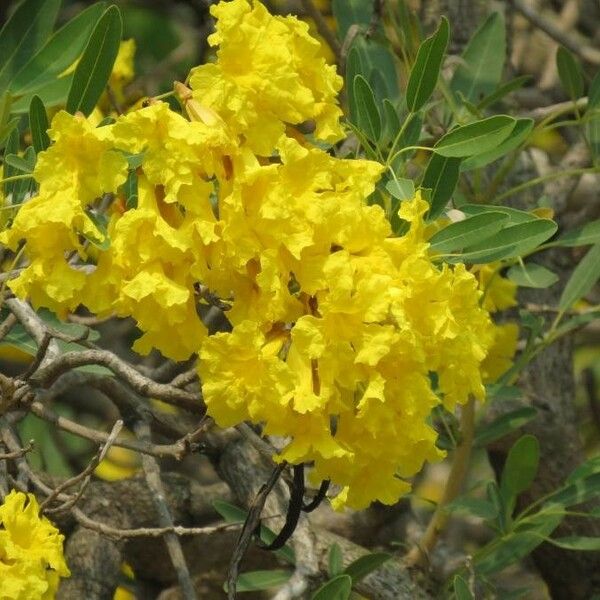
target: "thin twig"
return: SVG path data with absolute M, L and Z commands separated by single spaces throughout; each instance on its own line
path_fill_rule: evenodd
M 152 493 L 153 502 L 158 514 L 159 525 L 169 528 L 174 527 L 173 519 L 166 500 L 164 488 L 161 480 L 159 464 L 152 456 L 142 455 L 142 466 L 148 487 Z M 164 534 L 164 539 L 174 568 L 176 572 L 184 600 L 196 600 L 197 596 L 194 587 L 180 542 L 176 534 L 170 531 Z M 140 440 L 150 444 L 151 437 L 150 425 L 140 420 L 133 429 Z
M 244 556 L 251 541 L 252 537 L 260 522 L 260 517 L 267 498 L 269 494 L 277 482 L 282 472 L 286 466 L 286 462 L 276 466 L 272 472 L 268 480 L 260 489 L 253 502 L 239 537 L 229 565 L 227 580 L 228 588 L 228 600 L 235 600 L 236 596 L 236 587 L 240 563 Z
M 11 312 L 6 318 L 0 325 L 0 340 L 4 339 L 11 329 L 15 326 L 18 321 L 17 317 Z
M 147 537 L 155 538 L 162 537 L 166 534 L 172 533 L 178 536 L 193 536 L 208 535 L 242 527 L 242 523 L 226 523 L 213 526 L 197 527 L 195 528 L 191 527 L 177 526 L 154 528 L 139 528 L 127 529 L 115 528 L 89 518 L 81 509 L 74 507 L 71 512 L 79 524 L 84 527 L 105 535 L 116 540 L 125 539 Z
M 372 37 L 376 32 L 378 28 L 383 17 L 384 5 L 384 0 L 372 0 L 373 12 L 371 20 L 368 28 L 365 35 L 368 38 Z
M 510 0 L 515 9 L 523 15 L 530 22 L 560 44 L 567 48 L 584 60 L 595 65 L 600 65 L 600 51 L 590 46 L 585 46 L 581 44 L 571 36 L 562 30 L 529 6 L 522 0 Z
M 8 280 L 14 279 L 19 276 L 22 271 L 25 269 L 23 268 L 17 268 L 5 272 L 0 274 L 0 282 L 10 281 Z
M 9 411 L 17 401 L 15 397 L 16 387 L 13 379 L 0 373 L 0 415 L 4 414 Z
M 536 108 L 521 115 L 523 117 L 532 119 L 537 123 L 569 113 L 579 110 L 583 110 L 587 107 L 588 101 L 588 96 L 577 99 L 574 103 L 573 100 Z
M 11 298 L 4 301 L 9 309 L 16 317 L 30 336 L 34 339 L 38 346 L 42 344 L 48 329 L 42 320 L 28 303 L 16 298 Z M 41 365 L 43 365 L 60 355 L 60 351 L 56 341 L 52 340 L 49 344 L 47 353 Z
M 461 429 L 462 439 L 455 452 L 450 473 L 444 491 L 443 496 L 429 522 L 425 532 L 418 544 L 413 547 L 405 557 L 405 563 L 410 566 L 417 565 L 423 565 L 428 559 L 441 533 L 445 527 L 449 517 L 446 506 L 457 497 L 461 490 L 469 465 L 474 435 L 474 399 L 471 398 L 463 408 L 461 418 Z
M 97 444 L 106 444 L 109 436 L 105 433 L 82 425 L 57 414 L 46 407 L 40 401 L 35 401 L 30 405 L 31 412 L 40 418 L 51 423 L 63 430 L 94 442 Z M 185 450 L 185 443 L 184 439 L 172 444 L 165 445 L 148 443 L 139 440 L 119 439 L 112 444 L 115 446 L 129 449 L 143 454 L 147 454 L 158 458 L 165 457 L 172 457 L 176 458 L 180 457 Z
M 170 383 L 171 386 L 179 388 L 185 388 L 188 384 L 194 383 L 198 381 L 198 374 L 197 369 L 194 367 L 174 377 Z
M 40 510 L 49 513 L 63 512 L 73 507 L 79 500 L 82 496 L 90 482 L 94 471 L 98 465 L 105 457 L 111 446 L 116 442 L 117 438 L 123 427 L 123 420 L 117 420 L 114 425 L 105 443 L 101 446 L 96 454 L 82 472 L 66 480 L 54 490 L 54 492 L 44 500 L 40 506 Z M 55 508 L 48 508 L 60 493 L 84 480 L 79 489 L 72 499 Z
M 35 356 L 33 360 L 27 368 L 24 373 L 20 374 L 20 379 L 27 381 L 41 365 L 45 357 L 48 350 L 49 345 L 52 340 L 52 336 L 47 332 L 45 332 L 44 336 L 39 346 Z
M 109 351 L 98 349 L 62 354 L 44 367 L 39 369 L 32 380 L 46 387 L 56 380 L 60 375 L 78 367 L 89 365 L 100 365 L 109 369 L 118 377 L 124 381 L 134 390 L 142 396 L 157 398 L 194 413 L 204 413 L 204 409 L 198 395 L 167 384 L 158 383 L 146 377 L 130 365 Z
M 6 453 L 0 454 L 0 461 L 11 460 L 23 457 L 24 455 L 33 450 L 34 446 L 34 440 L 30 440 L 25 446 L 16 450 Z

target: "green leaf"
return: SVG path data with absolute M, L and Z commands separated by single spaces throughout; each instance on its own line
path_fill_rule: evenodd
M 19 152 L 20 140 L 19 131 L 13 128 L 6 142 L 5 151 L 4 155 L 16 154 Z M 4 183 L 4 195 L 7 197 L 12 194 L 11 203 L 16 204 L 16 199 L 14 196 L 14 192 L 17 186 L 18 180 L 13 182 Z M 15 168 L 8 164 L 4 166 L 3 173 L 3 178 L 8 178 L 19 174 Z
M 432 94 L 436 86 L 449 38 L 449 26 L 446 18 L 443 16 L 436 32 L 422 43 L 418 51 L 417 56 L 409 77 L 406 94 L 406 101 L 408 109 L 412 112 L 416 112 L 425 104 Z
M 274 569 L 272 570 L 265 570 L 253 571 L 239 574 L 236 584 L 236 592 L 246 592 L 266 590 L 280 586 L 286 583 L 292 575 L 292 571 Z M 226 593 L 228 588 L 226 582 L 223 587 Z
M 382 101 L 383 115 L 383 120 L 384 132 L 383 137 L 388 141 L 393 139 L 398 133 L 401 127 L 398 112 L 392 102 L 387 98 Z
M 510 500 L 529 488 L 537 473 L 539 464 L 539 443 L 536 437 L 532 435 L 526 434 L 519 439 L 511 448 L 508 454 L 502 473 L 500 487 L 503 498 L 510 504 Z
M 0 55 L 2 59 L 0 63 L 0 90 L 5 89 L 16 74 L 45 41 L 52 31 L 62 0 L 24 0 L 15 10 L 0 31 Z
M 567 508 L 581 504 L 593 499 L 597 499 L 600 495 L 600 472 L 596 472 L 586 477 L 576 480 L 562 488 L 545 499 L 545 506 L 559 505 Z
M 3 128 L 9 122 L 11 110 L 12 101 L 12 97 L 7 91 L 0 95 L 0 128 Z
M 20 120 L 21 119 L 17 117 L 7 122 L 4 126 L 0 127 L 0 148 L 4 144 L 7 139 L 10 136 L 17 126 Z
M 489 501 L 494 507 L 496 510 L 496 522 L 500 531 L 504 534 L 507 530 L 506 505 L 496 481 L 489 481 L 486 486 L 486 494 Z
M 563 321 L 556 330 L 558 336 L 561 337 L 568 332 L 581 327 L 586 324 L 600 319 L 600 310 L 588 310 L 579 314 L 578 314 Z
M 476 154 L 466 159 L 461 166 L 461 171 L 467 171 L 471 169 L 483 167 L 504 156 L 522 144 L 527 138 L 533 129 L 534 123 L 533 119 L 524 118 L 518 119 L 513 130 L 508 137 L 495 148 L 489 151 Z
M 586 119 L 584 123 L 584 133 L 590 147 L 595 163 L 597 162 L 600 156 L 600 107 L 596 107 L 586 114 Z
M 523 87 L 523 85 L 531 80 L 531 75 L 524 75 L 515 78 L 500 86 L 493 92 L 481 100 L 477 105 L 477 110 L 482 111 L 498 102 L 503 98 L 512 92 Z
M 550 535 L 563 519 L 563 515 L 543 515 L 543 517 L 530 524 L 528 530 L 517 533 L 511 533 L 489 544 L 476 554 L 473 561 L 476 573 L 487 576 L 500 571 L 512 564 L 516 564 L 523 558 L 528 555 Z
M 462 513 L 488 520 L 496 518 L 498 511 L 498 507 L 491 502 L 480 498 L 461 497 L 456 499 L 444 507 L 444 510 L 451 512 L 455 512 Z
M 465 204 L 460 207 L 461 211 L 468 215 L 473 215 L 480 214 L 491 211 L 494 212 L 503 212 L 509 216 L 509 221 L 511 225 L 525 223 L 535 221 L 538 219 L 534 214 L 524 211 L 504 206 L 495 205 L 473 204 Z
M 361 74 L 367 79 L 374 89 L 376 101 L 380 104 L 385 97 L 397 103 L 401 100 L 396 63 L 388 44 L 384 44 L 373 37 L 357 36 L 351 46 L 360 54 Z
M 456 93 L 460 92 L 467 100 L 476 103 L 493 92 L 500 82 L 506 55 L 506 35 L 504 19 L 500 12 L 493 12 L 474 34 L 464 51 L 462 55 L 462 60 L 455 72 L 450 84 L 451 90 Z
M 555 246 L 571 247 L 588 245 L 600 243 L 600 220 L 594 220 L 576 229 L 567 232 L 562 236 L 557 239 L 554 243 Z
M 332 0 L 332 11 L 337 23 L 337 31 L 339 39 L 343 41 L 345 39 L 349 29 L 352 25 L 367 26 L 370 24 L 373 13 L 373 9 L 371 0 Z
M 211 503 L 215 509 L 223 518 L 227 523 L 244 523 L 248 514 L 246 510 L 222 500 L 215 500 Z M 295 554 L 291 547 L 287 545 L 273 553 L 290 564 L 295 564 Z M 276 538 L 276 534 L 270 529 L 261 524 L 259 536 L 263 543 L 270 544 Z
M 312 600 L 348 600 L 350 596 L 352 584 L 352 580 L 351 577 L 345 574 L 341 574 L 322 585 L 312 597 Z
M 138 176 L 136 170 L 130 170 L 127 178 L 122 188 L 126 201 L 126 207 L 128 210 L 137 207 L 138 203 Z
M 446 259 L 450 262 L 467 262 L 475 264 L 485 263 L 524 255 L 535 249 L 554 234 L 557 229 L 556 223 L 546 219 L 536 219 L 532 221 L 506 227 L 483 242 L 470 247 L 460 256 Z
M 421 187 L 431 189 L 431 194 L 430 207 L 428 215 L 428 220 L 433 220 L 440 216 L 452 196 L 458 181 L 461 159 L 457 158 L 448 158 L 437 154 L 433 154 L 430 159 L 426 169 L 421 183 Z
M 557 49 L 556 59 L 556 63 L 560 80 L 563 88 L 569 97 L 574 100 L 582 96 L 584 88 L 584 83 L 582 69 L 580 64 L 569 50 L 562 46 Z
M 514 385 L 505 385 L 501 383 L 486 384 L 486 398 L 487 398 L 493 401 L 511 401 L 520 400 L 523 396 L 522 390 L 518 387 Z
M 532 407 L 524 407 L 509 412 L 497 418 L 482 428 L 477 430 L 474 439 L 474 445 L 477 447 L 485 447 L 503 437 L 518 430 L 536 417 L 537 413 L 536 409 Z
M 72 83 L 67 100 L 66 108 L 71 114 L 80 111 L 87 116 L 92 112 L 96 104 L 106 87 L 119 49 L 122 33 L 122 21 L 119 9 L 113 5 L 106 10 L 98 22 L 92 33 L 88 43 L 75 70 Z
M 357 48 L 353 45 L 349 50 L 346 62 L 345 79 L 348 96 L 349 116 L 350 120 L 353 124 L 358 125 L 358 111 L 353 87 L 353 83 L 356 76 L 365 72 L 365 68 L 361 62 L 361 55 Z
M 43 102 L 36 94 L 31 101 L 29 111 L 29 121 L 33 147 L 37 153 L 46 150 L 50 144 L 50 140 L 47 131 L 49 127 L 46 111 Z
M 354 81 L 353 88 L 358 120 L 357 125 L 367 136 L 372 142 L 376 143 L 379 139 L 381 135 L 381 118 L 377 107 L 375 101 L 372 89 L 366 79 L 361 75 L 356 75 Z
M 12 107 L 12 112 L 16 114 L 23 114 L 28 112 L 31 101 L 34 95 L 39 96 L 46 108 L 56 107 L 65 103 L 73 80 L 73 74 L 51 81 L 47 84 L 35 90 L 35 92 L 27 93 L 14 103 Z
M 587 460 L 573 471 L 569 476 L 566 481 L 567 485 L 568 484 L 574 483 L 581 479 L 584 479 L 590 476 L 600 472 L 600 454 Z
M 377 553 L 371 553 L 360 557 L 347 566 L 344 570 L 344 573 L 352 578 L 352 584 L 356 583 L 380 567 L 391 558 L 391 554 L 379 552 Z
M 381 106 L 383 102 L 388 96 L 387 82 L 385 80 L 380 70 L 374 70 L 369 74 L 368 80 L 370 84 L 374 94 L 376 105 Z
M 108 224 L 109 220 L 107 214 L 88 208 L 85 212 L 88 217 L 93 223 L 99 233 L 99 237 L 94 237 L 90 234 L 84 234 L 85 239 L 102 251 L 106 251 L 110 247 L 111 241 L 108 231 Z
M 5 164 L 9 165 L 18 171 L 22 173 L 27 173 L 29 174 L 33 172 L 34 164 L 24 158 L 14 154 L 8 154 L 4 156 L 4 160 Z
M 412 113 L 407 116 L 407 121 L 401 136 L 399 137 L 398 147 L 402 148 L 416 144 L 420 139 L 423 123 L 421 113 Z M 403 155 L 408 157 L 408 154 Z
M 343 569 L 343 559 L 342 552 L 340 547 L 336 542 L 330 548 L 328 556 L 328 574 L 330 578 L 334 577 L 342 573 Z
M 37 189 L 37 183 L 33 177 L 14 182 L 13 195 L 13 204 L 20 203 L 24 201 L 28 197 Z M 20 169 L 28 169 L 31 173 L 35 167 L 36 159 L 36 153 L 32 146 L 28 146 L 24 152 L 20 162 Z M 16 160 L 20 158 L 15 156 Z
M 106 2 L 99 2 L 82 11 L 52 35 L 48 41 L 22 68 L 16 75 L 12 81 L 9 88 L 12 94 L 19 96 L 36 91 L 52 82 L 78 59 L 90 38 L 93 28 L 106 8 Z
M 69 477 L 73 475 L 73 472 L 56 442 L 54 435 L 54 426 L 38 418 L 32 414 L 28 414 L 18 425 L 18 431 L 22 439 L 27 440 L 34 439 L 34 450 L 27 454 L 27 461 L 33 468 L 45 471 L 50 475 L 62 477 Z
M 600 107 L 600 71 L 598 71 L 594 77 L 590 85 L 588 93 L 588 99 L 587 110 L 590 111 L 595 108 Z
M 430 240 L 430 248 L 436 252 L 443 253 L 456 251 L 468 246 L 486 239 L 495 233 L 501 230 L 503 226 L 508 220 L 507 215 L 501 212 L 486 212 L 449 225 L 434 234 Z
M 461 576 L 457 574 L 453 579 L 453 589 L 456 600 L 474 600 L 474 596 L 473 596 L 467 583 Z
M 495 148 L 507 138 L 516 126 L 516 119 L 505 115 L 496 115 L 470 124 L 458 127 L 450 131 L 437 141 L 433 149 L 437 154 L 447 157 L 466 157 L 489 151 Z
M 62 333 L 72 338 L 80 338 L 88 330 L 88 341 L 97 341 L 101 335 L 98 332 L 92 329 L 87 330 L 84 326 L 72 323 L 64 323 L 55 315 L 47 309 L 40 309 L 37 314 L 49 327 Z M 37 344 L 24 329 L 21 324 L 17 324 L 11 330 L 0 342 L 0 346 L 5 345 L 12 346 L 34 357 L 38 350 Z M 81 350 L 81 345 L 76 342 L 68 342 L 58 339 L 56 341 L 62 354 L 64 353 Z M 85 372 L 113 375 L 111 371 L 103 367 L 96 365 L 89 365 L 76 369 Z
M 551 542 L 554 545 L 564 549 L 580 551 L 600 551 L 600 537 L 570 536 L 559 538 L 553 538 Z
M 558 275 L 543 266 L 533 263 L 527 264 L 517 264 L 510 268 L 507 273 L 508 278 L 519 286 L 529 288 L 544 289 L 549 287 L 556 283 L 559 279 Z
M 558 307 L 561 311 L 565 311 L 571 307 L 575 302 L 587 294 L 592 288 L 600 277 L 600 244 L 593 245 L 585 256 L 579 263 L 571 275 L 560 298 Z
M 411 180 L 403 178 L 396 178 L 398 179 L 393 179 L 387 182 L 385 189 L 395 198 L 402 201 L 403 200 L 411 199 L 415 196 L 414 182 Z

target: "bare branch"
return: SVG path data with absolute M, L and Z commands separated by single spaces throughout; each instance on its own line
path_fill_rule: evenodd
M 40 506 L 40 510 L 46 513 L 61 512 L 68 510 L 74 506 L 82 496 L 85 490 L 89 484 L 93 473 L 97 466 L 105 457 L 111 446 L 115 443 L 117 438 L 123 427 L 123 420 L 117 420 L 114 425 L 107 439 L 106 443 L 101 446 L 99 450 L 83 471 L 75 476 L 70 478 L 54 489 L 53 493 L 48 496 Z M 60 493 L 83 480 L 83 482 L 79 489 L 72 499 L 55 508 L 48 508 L 49 506 Z
M 590 46 L 584 46 L 574 39 L 570 35 L 563 31 L 553 23 L 529 6 L 522 0 L 509 0 L 515 9 L 534 25 L 560 44 L 567 48 L 589 63 L 596 65 L 600 65 L 600 51 Z
M 36 342 L 40 346 L 44 341 L 47 331 L 47 327 L 29 304 L 16 298 L 10 298 L 4 301 L 10 310 L 24 327 L 27 332 Z M 58 345 L 54 339 L 49 343 L 47 355 L 41 365 L 43 365 L 60 355 L 60 351 Z
M 166 501 L 158 463 L 152 456 L 142 455 L 142 466 L 148 487 L 152 493 L 153 502 L 158 514 L 159 525 L 170 528 L 174 526 L 173 520 Z M 181 588 L 184 600 L 193 600 L 197 598 L 180 542 L 175 533 L 169 531 L 164 534 L 164 539 Z M 149 442 L 151 438 L 150 426 L 141 420 L 134 426 L 134 431 L 141 441 Z
M 31 380 L 47 387 L 61 375 L 75 368 L 88 365 L 101 365 L 109 369 L 118 377 L 124 381 L 141 396 L 157 398 L 197 414 L 203 414 L 204 410 L 198 394 L 191 393 L 167 384 L 158 383 L 146 377 L 130 365 L 109 351 L 97 349 L 68 353 L 55 358 L 52 362 L 37 371 Z

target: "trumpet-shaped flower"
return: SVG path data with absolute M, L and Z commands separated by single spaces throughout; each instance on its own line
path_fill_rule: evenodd
M 198 101 L 215 111 L 237 134 L 241 134 L 252 149 L 261 155 L 270 155 L 287 124 L 299 124 L 308 120 L 315 120 L 317 137 L 327 141 L 338 141 L 343 134 L 338 121 L 342 114 L 335 98 L 342 86 L 342 79 L 335 73 L 335 67 L 327 65 L 320 43 L 308 34 L 308 25 L 292 17 L 271 16 L 260 2 L 245 0 L 233 0 L 211 6 L 211 12 L 217 19 L 216 32 L 208 38 L 212 46 L 218 45 L 217 62 L 200 66 L 192 71 L 190 84 Z
M 64 538 L 48 519 L 39 516 L 39 506 L 33 494 L 25 494 L 12 490 L 0 507 L 0 596 L 1 600 L 28 600 L 35 598 L 50 600 L 55 597 L 60 577 L 68 577 L 70 573 L 63 556 L 63 542 Z

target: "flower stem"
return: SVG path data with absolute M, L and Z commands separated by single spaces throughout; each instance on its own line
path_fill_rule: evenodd
M 458 496 L 462 488 L 468 469 L 474 437 L 475 400 L 471 397 L 462 409 L 461 422 L 461 430 L 462 438 L 460 443 L 456 448 L 450 473 L 445 487 L 443 496 L 434 513 L 421 540 L 409 551 L 404 560 L 408 566 L 421 566 L 427 563 L 428 557 L 435 546 L 440 535 L 444 529 L 449 518 L 449 514 L 446 509 L 447 505 Z

